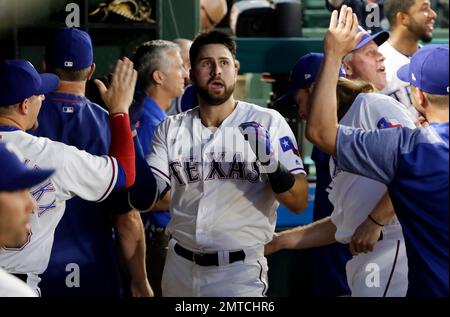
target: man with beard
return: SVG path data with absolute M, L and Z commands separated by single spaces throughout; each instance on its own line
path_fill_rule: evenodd
M 226 297 L 245 296 L 249 297 L 264 296 L 267 289 L 267 262 L 264 256 L 264 244 L 272 239 L 276 222 L 276 210 L 279 201 L 296 214 L 307 207 L 308 187 L 302 162 L 297 149 L 296 140 L 285 120 L 278 112 L 234 99 L 233 94 L 237 79 L 236 44 L 228 35 L 218 31 L 200 33 L 193 42 L 190 52 L 191 69 L 190 78 L 197 88 L 199 106 L 186 112 L 169 117 L 158 126 L 153 139 L 152 152 L 148 161 L 158 180 L 161 194 L 170 188 L 171 194 L 170 208 L 171 218 L 166 230 L 171 236 L 162 281 L 162 296 L 201 296 Z
M 379 47 L 379 52 L 384 55 L 385 59 L 387 84 L 381 92 L 394 98 L 406 106 L 410 112 L 417 116 L 417 112 L 412 104 L 411 95 L 410 84 L 398 78 L 397 72 L 400 67 L 410 62 L 410 57 L 420 48 L 419 41 L 426 43 L 430 42 L 432 38 L 433 27 L 437 14 L 431 7 L 430 0 L 386 0 L 384 3 L 384 12 L 391 25 L 390 39 Z

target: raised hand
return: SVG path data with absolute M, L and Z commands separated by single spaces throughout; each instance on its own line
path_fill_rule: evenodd
M 333 55 L 333 57 L 342 59 L 346 55 L 351 52 L 354 47 L 360 40 L 363 35 L 362 32 L 357 33 L 358 27 L 358 22 L 356 14 L 354 14 L 351 8 L 344 5 L 341 8 L 339 14 L 337 10 L 332 11 L 329 28 L 324 40 L 324 53 L 327 55 Z
M 114 72 L 112 76 L 111 82 L 108 89 L 100 80 L 94 80 L 99 90 L 101 97 L 108 108 L 111 114 L 118 113 L 127 113 L 132 103 L 137 76 L 137 72 L 133 69 L 133 64 L 127 57 L 122 60 L 118 60 L 116 64 Z

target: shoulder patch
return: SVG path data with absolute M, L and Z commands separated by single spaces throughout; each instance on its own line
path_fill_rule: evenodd
M 388 117 L 383 117 L 378 121 L 377 126 L 378 129 L 394 128 L 398 128 L 403 126 L 395 119 L 387 118 Z

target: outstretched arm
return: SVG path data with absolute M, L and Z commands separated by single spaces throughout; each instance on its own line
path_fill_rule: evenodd
M 115 223 L 115 227 L 118 237 L 121 253 L 128 273 L 130 277 L 130 286 L 132 297 L 153 297 L 153 291 L 148 281 L 145 260 L 146 250 L 144 230 L 143 224 L 139 213 L 132 209 L 130 212 L 116 216 Z
M 289 230 L 284 231 L 275 235 L 272 241 L 265 246 L 265 255 L 269 255 L 283 249 L 302 249 L 318 247 L 328 245 L 337 241 L 335 239 L 336 227 L 332 222 L 331 217 L 327 217 L 306 226 L 297 227 Z
M 310 141 L 328 154 L 335 155 L 336 151 L 336 138 L 338 129 L 336 89 L 340 65 L 343 57 L 352 50 L 363 34 L 361 32 L 357 34 L 358 21 L 356 16 L 348 6 L 342 5 L 339 15 L 335 10 L 331 16 L 329 28 L 324 41 L 324 60 L 313 90 L 312 103 L 306 127 L 306 136 Z

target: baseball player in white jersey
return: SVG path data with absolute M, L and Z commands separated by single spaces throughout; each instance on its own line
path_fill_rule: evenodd
M 283 248 L 295 249 L 320 246 L 337 241 L 344 244 L 349 244 L 355 231 L 368 217 L 376 207 L 386 191 L 386 187 L 382 184 L 354 174 L 336 171 L 333 159 L 330 159 L 330 172 L 332 181 L 328 188 L 329 193 L 328 197 L 334 208 L 331 216 L 324 220 L 317 221 L 309 226 L 284 232 L 278 235 L 274 239 L 266 248 L 266 253 L 271 253 Z M 352 296 L 405 296 L 407 287 L 407 261 L 401 228 L 392 210 L 390 222 L 383 227 L 382 231 L 383 237 L 371 253 L 356 255 L 346 264 L 346 274 Z M 414 128 L 414 119 L 404 107 L 392 98 L 377 93 L 360 93 L 339 121 L 343 124 L 368 130 L 405 126 Z M 318 74 L 323 55 L 316 54 L 320 58 L 314 67 L 307 56 L 301 58 L 296 66 L 296 72 L 292 79 L 304 77 L 302 71 L 310 75 L 313 83 Z M 365 91 L 369 85 L 354 83 L 345 79 L 339 79 L 337 91 L 342 100 L 349 100 L 349 90 L 355 90 L 355 95 L 360 91 Z M 295 99 L 302 109 L 301 115 L 307 117 L 310 104 L 309 89 L 300 88 L 302 92 L 294 92 L 295 96 L 302 94 L 307 97 Z M 355 49 L 360 48 L 371 41 L 378 38 L 380 33 L 371 36 L 364 34 Z M 375 282 L 371 283 L 371 270 L 376 270 Z M 342 115 L 341 107 L 347 109 L 349 105 L 342 103 L 338 113 Z M 375 226 L 375 231 L 379 234 L 379 227 Z M 386 212 L 385 206 L 381 212 Z
M 0 66 L 0 78 L 4 86 L 0 93 L 0 139 L 12 143 L 23 153 L 26 165 L 34 169 L 42 169 L 57 168 L 51 177 L 32 188 L 30 192 L 37 202 L 38 210 L 33 216 L 27 241 L 23 244 L 4 246 L 0 255 L 0 267 L 13 274 L 26 280 L 27 284 L 39 293 L 38 284 L 40 280 L 38 275 L 44 272 L 48 264 L 52 246 L 55 229 L 65 210 L 65 201 L 76 195 L 86 200 L 95 201 L 103 201 L 114 189 L 127 188 L 134 183 L 135 173 L 133 144 L 128 116 L 128 109 L 131 103 L 136 79 L 136 73 L 131 62 L 126 59 L 117 63 L 112 85 L 107 92 L 105 86 L 100 89 L 106 103 L 110 108 L 110 119 L 112 134 L 110 152 L 112 156 L 95 156 L 67 145 L 44 138 L 38 138 L 24 132 L 37 124 L 37 117 L 44 94 L 55 90 L 59 83 L 58 76 L 50 74 L 39 74 L 29 62 L 22 60 L 6 60 Z
M 407 276 L 408 272 L 407 260 L 402 229 L 395 214 L 390 221 L 381 228 L 382 235 L 372 252 L 355 255 L 346 265 L 347 280 L 353 296 L 376 297 L 405 297 L 408 284 Z M 379 182 L 354 174 L 337 170 L 332 157 L 330 163 L 330 172 L 333 180 L 330 185 L 329 198 L 334 207 L 331 220 L 336 227 L 335 238 L 340 243 L 349 244 L 355 231 L 367 218 L 387 191 L 386 186 Z M 415 128 L 414 118 L 403 106 L 390 97 L 374 93 L 359 94 L 350 108 L 340 121 L 340 124 L 366 130 L 402 127 Z
M 149 157 L 148 162 L 161 184 L 160 188 L 171 188 L 170 212 L 171 218 L 166 231 L 171 237 L 162 280 L 162 296 L 264 296 L 267 290 L 267 262 L 263 254 L 264 246 L 272 237 L 276 222 L 276 209 L 279 201 L 295 213 L 307 208 L 307 182 L 294 135 L 284 119 L 278 112 L 241 101 L 235 101 L 232 94 L 237 77 L 237 67 L 235 63 L 235 42 L 222 32 L 213 31 L 200 34 L 195 40 L 190 51 L 191 67 L 191 78 L 197 87 L 200 106 L 186 112 L 168 118 L 159 125 L 153 139 L 153 151 Z
M 431 4 L 429 0 L 411 0 L 407 1 L 401 0 L 386 0 L 384 6 L 385 14 L 391 25 L 391 29 L 390 40 L 379 47 L 379 51 L 385 56 L 386 75 L 387 83 L 385 87 L 381 92 L 394 98 L 401 103 L 405 105 L 410 112 L 417 117 L 418 113 L 415 109 L 412 103 L 409 83 L 405 82 L 398 78 L 397 73 L 398 69 L 404 65 L 410 63 L 410 57 L 418 50 L 420 40 L 426 43 L 431 42 L 433 27 L 437 13 L 431 8 Z
M 30 226 L 30 217 L 37 207 L 36 202 L 29 192 L 29 188 L 41 182 L 49 177 L 55 171 L 51 170 L 37 170 L 28 168 L 23 164 L 23 160 L 20 152 L 12 144 L 0 142 L 0 170 L 2 171 L 0 175 L 0 255 L 2 252 L 2 247 L 10 244 L 23 244 L 27 239 Z M 9 274 L 0 268 L 0 297 L 37 297 L 36 293 L 20 279 Z

